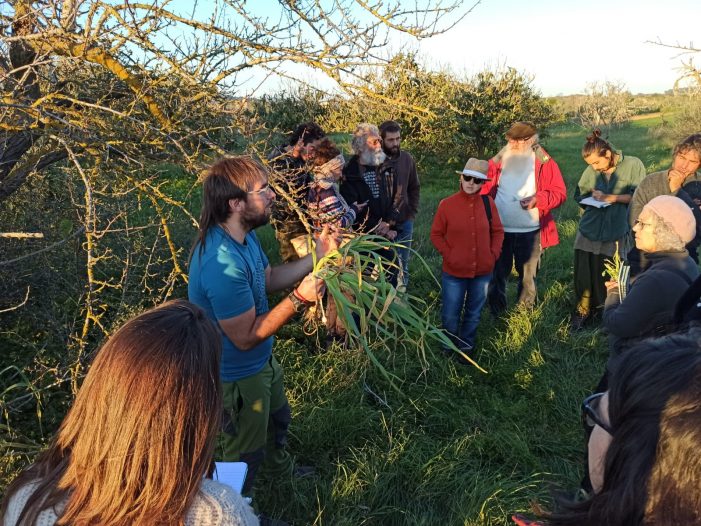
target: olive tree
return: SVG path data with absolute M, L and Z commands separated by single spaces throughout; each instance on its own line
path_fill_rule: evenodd
M 580 124 L 588 128 L 604 128 L 609 129 L 627 122 L 633 114 L 633 98 L 623 82 L 591 82 L 585 90 L 585 94 L 582 98 L 576 110 L 576 115 Z

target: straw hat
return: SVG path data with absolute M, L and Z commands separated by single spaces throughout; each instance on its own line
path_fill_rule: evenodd
M 480 179 L 487 180 L 491 180 L 487 177 L 488 167 L 488 161 L 474 158 L 470 158 L 467 162 L 464 169 L 461 171 L 456 171 L 456 173 L 464 175 L 469 175 Z

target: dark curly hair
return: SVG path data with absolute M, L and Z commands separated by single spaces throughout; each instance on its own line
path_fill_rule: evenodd
M 310 121 L 298 125 L 291 135 L 289 142 L 289 146 L 295 146 L 301 138 L 303 144 L 306 145 L 312 142 L 320 139 L 326 136 L 326 134 L 322 128 L 316 123 L 312 121 Z
M 313 166 L 320 166 L 336 157 L 341 153 L 338 147 L 328 138 L 324 137 L 315 147 L 315 155 L 313 161 Z

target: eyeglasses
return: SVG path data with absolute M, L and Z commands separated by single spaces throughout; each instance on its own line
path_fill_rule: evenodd
M 640 225 L 640 227 L 641 229 L 647 226 L 651 227 L 654 225 L 651 223 L 644 222 L 638 219 L 636 219 L 634 223 L 634 226 Z
M 469 183 L 472 182 L 476 184 L 481 184 L 485 182 L 485 179 L 478 178 L 473 176 L 467 175 L 462 174 L 462 178 L 465 182 Z
M 593 428 L 596 424 L 607 432 L 607 433 L 612 434 L 612 429 L 609 424 L 605 424 L 599 415 L 599 408 L 601 399 L 605 393 L 601 392 L 602 393 L 596 393 L 584 399 L 581 406 L 582 414 L 582 421 L 585 426 Z
M 375 146 L 382 145 L 383 142 L 381 138 L 377 137 L 371 137 L 367 139 L 367 144 L 371 146 Z
M 264 186 L 257 190 L 249 191 L 245 192 L 248 194 L 253 195 L 263 195 L 267 193 L 272 190 L 270 186 L 266 183 Z

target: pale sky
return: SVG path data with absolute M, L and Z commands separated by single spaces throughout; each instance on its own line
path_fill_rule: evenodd
M 511 66 L 534 77 L 533 86 L 547 96 L 562 94 L 582 93 L 588 84 L 595 81 L 623 81 L 632 93 L 655 93 L 671 89 L 679 75 L 680 58 L 677 51 L 648 43 L 659 40 L 671 44 L 695 44 L 701 46 L 701 0 L 482 0 L 471 13 L 447 33 L 420 42 L 405 36 L 394 36 L 385 53 L 390 55 L 398 50 L 417 50 L 424 63 L 437 69 L 446 65 L 458 73 L 474 74 L 486 67 Z M 330 82 L 297 66 L 287 66 L 287 70 L 297 77 L 326 88 L 331 87 Z M 276 19 L 279 8 L 277 0 L 257 0 L 249 6 Z M 241 87 L 247 90 L 258 86 L 262 75 L 250 72 L 245 75 L 251 80 Z M 171 0 L 170 8 L 192 10 L 192 0 Z M 261 89 L 265 92 L 277 91 L 280 83 L 269 78 Z M 207 1 L 198 3 L 198 11 L 207 11 Z M 476 0 L 463 0 L 466 8 Z M 701 56 L 697 56 L 696 65 L 701 64 Z
M 534 85 L 545 95 L 569 94 L 583 91 L 587 83 L 599 80 L 624 81 L 632 92 L 661 92 L 672 87 L 677 76 L 680 60 L 674 50 L 646 44 L 647 40 L 689 44 L 690 40 L 701 47 L 701 0 L 595 0 L 583 1 L 561 0 L 483 0 L 459 25 L 447 33 L 419 43 L 417 50 L 437 63 L 446 64 L 457 70 L 474 73 L 489 65 L 508 65 L 534 75 Z

